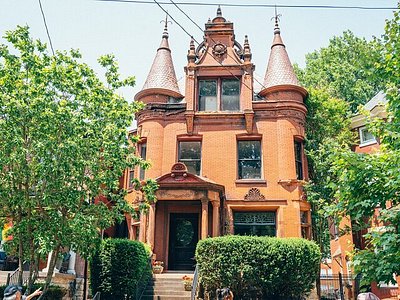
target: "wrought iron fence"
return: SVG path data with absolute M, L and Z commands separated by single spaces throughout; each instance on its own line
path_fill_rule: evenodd
M 360 282 L 360 276 L 354 277 L 350 275 L 344 275 L 340 273 L 339 274 L 329 275 L 321 275 L 320 278 L 321 300 L 347 300 L 354 299 L 359 292 Z

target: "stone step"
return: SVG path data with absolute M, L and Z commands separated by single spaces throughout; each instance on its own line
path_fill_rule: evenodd
M 159 295 L 155 295 L 151 296 L 143 296 L 142 295 L 141 300 L 189 300 L 191 299 L 190 295 L 188 296 L 181 296 Z
M 182 286 L 181 289 L 168 289 L 170 290 L 162 289 L 146 289 L 143 294 L 146 295 L 157 295 L 161 294 L 174 295 L 172 294 L 179 295 L 188 295 L 186 294 L 191 292 L 189 291 L 185 291 Z
M 151 300 L 149 299 L 158 300 L 190 300 L 191 295 L 191 291 L 185 291 L 183 286 L 182 277 L 185 275 L 193 276 L 192 271 L 188 271 L 183 273 L 172 273 L 154 274 L 152 280 L 148 284 L 145 290 L 141 299 L 146 300 Z
M 154 282 L 161 283 L 173 283 L 182 282 L 183 279 L 181 278 L 179 279 L 162 279 L 150 280 L 149 283 L 156 283 Z
M 183 284 L 182 280 L 178 281 L 172 282 L 158 282 L 160 281 L 153 282 L 149 282 L 148 286 L 176 286 L 180 285 L 181 287 Z

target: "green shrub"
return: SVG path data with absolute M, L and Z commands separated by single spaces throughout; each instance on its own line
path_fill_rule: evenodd
M 128 299 L 135 299 L 136 289 L 139 282 L 145 276 L 146 279 L 151 276 L 151 269 L 148 262 L 149 257 L 142 243 L 125 239 L 107 239 L 103 241 L 99 251 L 93 258 L 91 262 L 91 285 L 94 293 L 100 290 L 102 300 L 111 299 L 116 300 L 121 299 L 125 299 L 126 294 Z
M 311 290 L 318 274 L 318 266 L 320 262 L 320 252 L 318 247 L 315 243 L 299 238 L 285 238 L 234 236 L 226 236 L 222 237 L 212 238 L 199 241 L 196 250 L 196 259 L 199 265 L 199 272 L 202 283 L 206 291 L 214 297 L 216 288 L 229 287 L 233 290 L 235 298 L 248 299 L 253 295 L 262 295 L 263 299 L 296 299 L 300 298 Z
M 50 285 L 47 292 L 46 293 L 42 299 L 47 300 L 62 300 L 63 296 L 67 294 L 67 289 L 64 288 L 56 285 Z M 2 285 L 1 287 L 0 285 L 0 297 L 2 298 L 4 294 L 4 291 L 6 287 L 6 285 Z M 43 288 L 44 284 L 34 284 L 32 290 L 32 292 L 41 287 Z M 23 288 L 23 293 L 25 293 L 26 289 L 26 285 Z M 37 299 L 39 297 L 37 297 L 33 299 Z

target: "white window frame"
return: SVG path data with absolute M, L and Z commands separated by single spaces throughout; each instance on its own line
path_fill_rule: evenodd
M 373 139 L 367 140 L 363 140 L 363 132 L 365 131 L 369 132 L 368 131 L 367 127 L 364 126 L 364 127 L 359 128 L 360 146 L 360 147 L 365 146 L 371 145 L 377 143 L 377 141 L 375 137 Z

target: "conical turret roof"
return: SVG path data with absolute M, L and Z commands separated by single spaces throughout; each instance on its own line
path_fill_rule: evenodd
M 141 91 L 135 95 L 135 99 L 138 100 L 143 97 L 148 95 L 155 94 L 161 94 L 177 98 L 183 98 L 184 96 L 180 93 L 175 72 L 170 48 L 169 47 L 168 36 L 169 38 L 167 25 L 168 21 L 166 19 L 164 30 L 162 37 L 161 43 L 158 49 L 151 68 L 144 85 Z
M 281 37 L 277 17 L 276 19 L 274 31 L 274 37 L 273 42 L 271 48 L 271 53 L 269 59 L 267 68 L 264 79 L 263 85 L 263 89 L 260 93 L 260 95 L 264 95 L 270 91 L 274 87 L 283 86 L 287 86 L 298 87 L 306 92 L 300 85 L 291 63 L 284 44 Z

